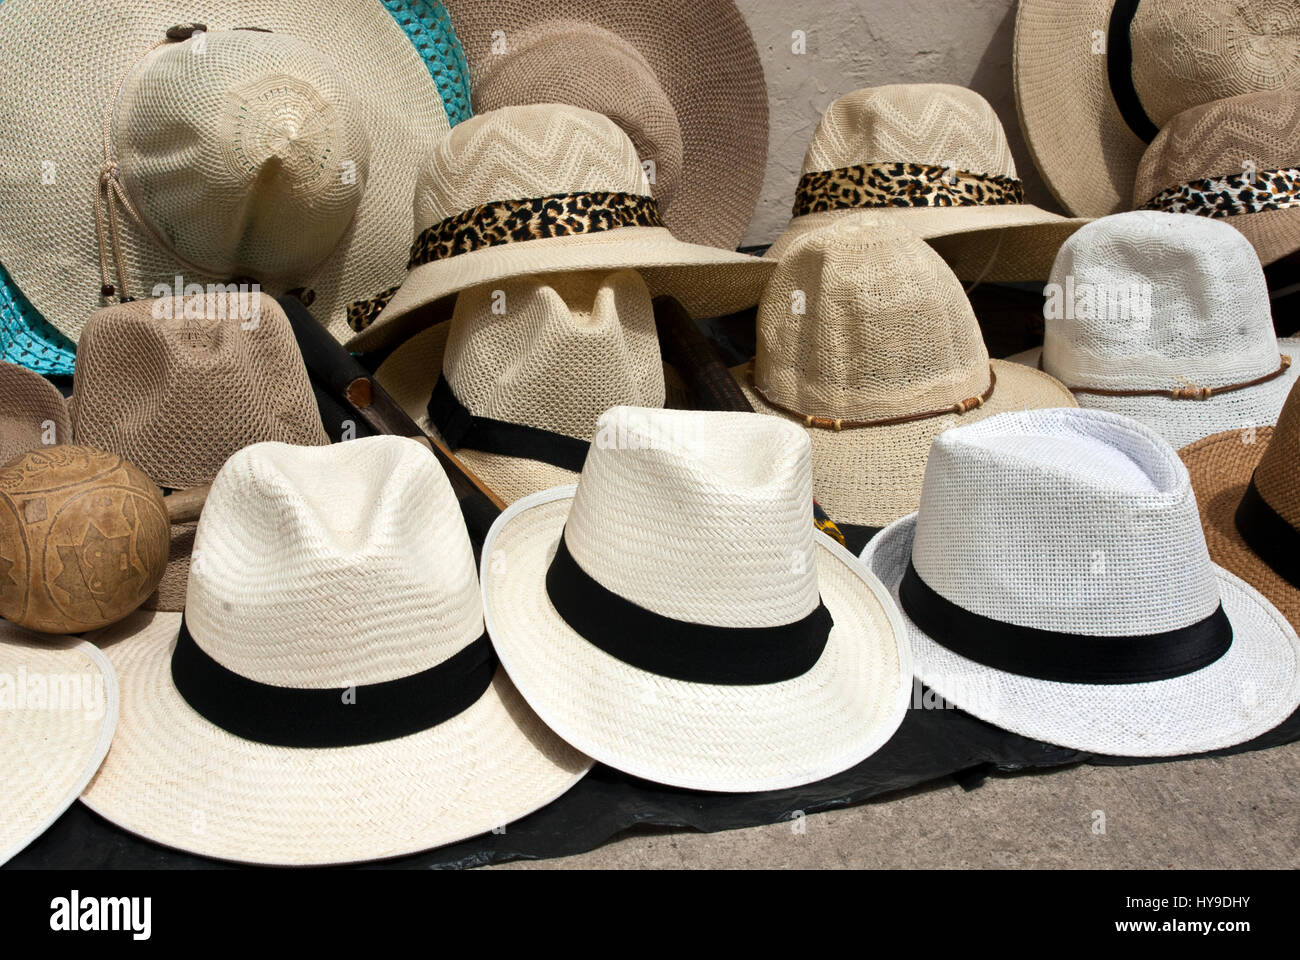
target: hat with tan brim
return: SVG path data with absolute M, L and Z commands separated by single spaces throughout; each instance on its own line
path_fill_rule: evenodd
M 44 446 L 72 442 L 71 420 L 66 400 L 54 385 L 37 373 L 15 364 L 0 362 L 0 468 L 21 455 Z

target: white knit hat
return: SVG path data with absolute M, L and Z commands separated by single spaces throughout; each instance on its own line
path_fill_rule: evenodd
M 234 454 L 216 477 L 199 524 L 185 614 L 138 614 L 97 638 L 117 669 L 122 687 L 122 722 L 110 755 L 83 798 L 94 811 L 127 830 L 168 846 L 222 859 L 272 864 L 343 863 L 412 853 L 504 826 L 560 796 L 591 764 L 548 732 L 497 667 L 484 631 L 473 550 L 448 480 L 426 449 L 410 439 L 380 436 L 320 448 L 261 443 Z
M 813 528 L 810 449 L 806 434 L 793 424 L 762 415 L 617 407 L 603 414 L 578 484 L 527 497 L 506 510 L 490 531 L 484 547 L 483 593 L 489 634 L 511 679 L 548 725 L 574 746 L 614 768 L 657 782 L 693 789 L 738 792 L 778 789 L 816 781 L 851 767 L 883 746 L 902 721 L 910 691 L 910 662 L 898 612 L 877 580 L 846 550 Z
M 1284 402 L 1300 371 L 1300 340 L 1276 338 L 1267 286 L 1255 249 L 1240 232 L 1220 221 L 1191 215 L 1144 211 L 1109 216 L 1078 231 L 1060 250 L 1045 293 L 1045 348 L 1027 351 L 1008 359 L 1041 368 L 1073 390 L 1080 406 L 1117 412 L 1147 423 L 1177 448 L 1224 430 L 1275 424 Z
M 1281 613 L 1258 591 L 1210 560 L 1188 474 L 1173 448 L 1147 427 L 1131 419 L 1099 411 L 1056 409 L 1006 414 L 940 434 L 930 452 L 920 509 L 883 530 L 864 550 L 863 561 L 890 587 L 903 609 L 920 679 L 962 710 L 1019 734 L 1075 749 L 1120 756 L 1169 756 L 1226 748 L 1270 730 L 1300 707 L 1300 639 Z

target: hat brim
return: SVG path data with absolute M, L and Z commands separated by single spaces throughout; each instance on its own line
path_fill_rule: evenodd
M 762 685 L 709 685 L 666 678 L 632 666 L 600 650 L 571 629 L 551 604 L 545 589 L 546 572 L 572 504 L 574 487 L 561 487 L 519 501 L 499 517 L 485 540 L 483 590 L 488 631 L 504 666 L 529 704 L 567 742 L 608 765 L 653 782 L 703 791 L 746 792 L 786 788 L 817 781 L 855 765 L 887 743 L 903 720 L 911 690 L 910 659 L 898 616 L 881 588 L 848 551 L 817 533 L 818 588 L 835 622 L 824 653 L 810 671 L 792 680 Z
M 92 644 L 69 637 L 38 636 L 0 620 L 0 673 L 11 679 L 10 697 L 18 697 L 17 683 L 27 683 L 23 697 L 33 696 L 32 681 L 38 678 L 47 695 L 38 707 L 29 698 L 22 709 L 12 702 L 0 711 L 0 780 L 5 786 L 5 798 L 0 810 L 0 865 L 5 863 L 47 830 L 81 793 L 107 754 L 118 720 L 118 686 L 112 665 Z M 72 691 L 71 680 L 78 684 L 71 696 L 80 696 L 80 704 L 54 703 L 50 698 L 56 686 Z
M 1017 734 L 1072 749 L 1115 756 L 1158 757 L 1198 753 L 1234 746 L 1269 731 L 1291 715 L 1300 703 L 1300 640 L 1287 620 L 1260 593 L 1226 569 L 1216 568 L 1222 606 L 1233 628 L 1233 643 L 1224 657 L 1199 670 L 1173 679 L 1146 683 L 1093 685 L 1038 680 L 995 669 L 960 656 L 930 638 L 903 613 L 918 678 L 948 701 L 976 717 Z M 886 527 L 866 546 L 862 559 L 898 601 L 900 584 L 911 554 L 916 518 L 914 513 Z
M 53 384 L 32 370 L 12 363 L 0 362 L 0 468 L 23 454 L 44 447 L 46 438 L 46 422 L 52 426 L 54 443 L 70 443 L 73 435 L 68 403 Z
M 504 826 L 552 802 L 582 778 L 592 763 L 553 735 L 528 708 L 500 669 L 486 693 L 468 709 L 434 728 L 391 741 L 342 748 L 306 749 L 273 746 L 242 739 L 211 724 L 188 705 L 172 683 L 170 660 L 181 622 L 179 614 L 137 614 L 95 638 L 117 670 L 121 684 L 121 721 L 110 754 L 82 798 L 92 810 L 120 827 L 162 845 L 221 860 L 274 865 L 337 864 L 389 858 L 441 846 Z
M 1300 250 L 1300 208 L 1287 209 L 1241 214 L 1228 217 L 1224 221 L 1237 229 L 1252 243 L 1263 266 L 1268 266 Z

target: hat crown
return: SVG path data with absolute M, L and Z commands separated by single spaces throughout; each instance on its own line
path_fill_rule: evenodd
M 1003 414 L 939 434 L 929 453 L 911 558 L 919 575 L 933 590 L 964 609 L 1004 622 L 1051 631 L 1100 636 L 1146 635 L 1186 627 L 1211 615 L 1220 603 L 1214 567 L 1209 558 L 1188 473 L 1173 448 L 1150 429 L 1128 418 L 1096 410 L 1053 409 Z
M 186 604 L 186 622 L 199 647 L 228 669 L 261 683 L 302 688 L 336 688 L 385 682 L 431 669 L 463 649 L 483 632 L 476 564 L 462 516 L 445 474 L 427 451 L 410 439 L 382 435 L 324 447 L 297 447 L 276 443 L 257 444 L 232 455 L 214 482 L 197 531 Z
M 1261 497 L 1294 529 L 1300 530 L 1300 390 L 1293 386 L 1281 412 L 1266 449 L 1254 474 L 1254 482 Z
M 802 172 L 806 174 L 868 163 L 903 162 L 921 164 L 980 174 L 1016 178 L 1016 170 L 1002 125 L 991 105 L 980 94 L 951 84 L 904 84 L 859 89 L 834 101 L 822 115 L 805 156 Z
M 28 368 L 0 360 L 0 467 L 5 466 L 22 454 L 46 446 L 47 442 L 59 444 L 68 443 L 73 439 L 67 403 L 51 382 Z
M 601 416 L 565 529 L 566 544 L 578 565 L 605 588 L 662 616 L 691 623 L 735 627 L 787 625 L 808 615 L 819 603 L 811 510 L 812 488 L 810 443 L 804 431 L 786 421 L 749 413 L 702 412 L 616 407 Z
M 799 238 L 782 256 L 759 306 L 755 383 L 771 401 L 805 415 L 860 420 L 884 419 L 944 408 L 985 392 L 989 385 L 989 357 L 976 319 L 962 285 L 940 256 L 912 233 L 889 222 L 859 215 L 847 217 Z

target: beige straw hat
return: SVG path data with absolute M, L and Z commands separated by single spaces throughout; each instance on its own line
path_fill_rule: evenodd
M 1242 95 L 1185 110 L 1169 121 L 1144 154 L 1137 170 L 1133 199 L 1134 208 L 1221 218 L 1247 236 L 1263 264 L 1267 265 L 1300 250 L 1300 92 L 1270 91 Z
M 665 228 L 632 140 L 610 119 L 587 110 L 555 103 L 501 108 L 462 122 L 427 156 L 417 184 L 415 234 L 408 277 L 399 288 L 376 288 L 372 299 L 350 307 L 350 323 L 362 334 L 348 344 L 353 351 L 372 350 L 396 339 L 394 321 L 417 308 L 469 288 L 540 273 L 637 268 L 654 295 L 671 294 L 695 317 L 725 315 L 755 305 L 773 265 L 758 258 L 679 241 Z
M 790 225 L 765 255 L 778 259 L 798 237 L 836 219 L 869 209 L 931 242 L 963 280 L 1030 281 L 1045 279 L 1058 246 L 1085 221 L 1066 219 L 1024 202 L 1023 191 L 1001 123 L 990 104 L 976 92 L 948 84 L 909 84 L 865 88 L 840 97 L 826 109 L 806 153 Z
M 82 799 L 99 815 L 150 840 L 201 855 L 264 864 L 329 864 L 386 858 L 451 843 L 507 824 L 547 804 L 579 780 L 591 763 L 559 740 L 527 708 L 496 663 L 485 633 L 473 550 L 450 483 L 426 448 L 407 438 L 378 436 L 321 448 L 259 443 L 234 455 L 218 475 L 200 522 L 185 614 L 137 614 L 96 639 L 117 669 L 122 687 L 121 722 L 111 752 Z
M 633 270 L 546 275 L 507 281 L 496 288 L 478 287 L 459 294 L 451 321 L 436 324 L 403 344 L 375 372 L 378 381 L 425 431 L 447 446 L 506 503 L 557 485 L 575 483 L 600 414 L 613 405 L 665 406 L 665 379 L 651 301 L 644 280 Z
M 182 489 L 211 483 L 226 460 L 239 449 L 265 440 L 316 446 L 328 443 L 306 369 L 287 317 L 275 300 L 262 293 L 176 296 L 106 307 L 92 315 L 79 340 L 71 411 L 76 442 L 123 456 L 163 489 Z M 182 610 L 196 523 L 174 523 L 167 571 L 145 609 Z
M 567 103 L 610 117 L 628 134 L 642 163 L 652 162 L 652 190 L 666 226 L 681 240 L 728 249 L 738 246 L 756 205 L 765 172 L 768 141 L 768 99 L 760 58 L 746 21 L 732 0 L 563 0 L 493 0 L 451 0 L 446 5 L 468 61 L 475 112 L 533 103 Z
M 1014 49 L 1015 86 L 1021 125 L 1039 171 L 1062 206 L 1079 216 L 1098 217 L 1128 209 L 1133 196 L 1135 172 L 1147 146 L 1173 117 L 1189 108 L 1245 93 L 1263 90 L 1300 90 L 1300 6 L 1286 0 L 1021 0 L 1017 16 Z
M 72 442 L 72 432 L 67 403 L 60 392 L 49 381 L 28 368 L 0 361 L 0 468 L 6 465 L 22 454 L 46 446 Z
M 696 790 L 747 792 L 798 786 L 839 773 L 869 756 L 889 740 L 903 719 L 911 689 L 911 666 L 897 610 L 853 555 L 812 526 L 810 449 L 805 435 L 791 424 L 748 413 L 698 412 L 618 407 L 604 413 L 578 484 L 536 494 L 508 507 L 490 531 L 484 547 L 483 593 L 489 634 L 506 670 L 530 705 L 562 738 L 605 764 L 652 781 Z
M 174 0 L 7 0 L 0 9 L 0 163 L 13 172 L 0 182 L 0 259 L 41 314 L 74 341 L 93 310 L 124 297 L 158 297 L 160 285 L 225 283 L 237 278 L 253 278 L 275 295 L 296 289 L 338 337 L 346 335 L 346 304 L 399 281 L 405 264 L 414 187 L 419 159 L 447 133 L 449 123 L 431 73 L 402 28 L 378 0 L 320 0 L 308 4 L 272 0 L 210 0 L 200 5 Z M 202 17 L 207 30 L 193 31 L 194 17 Z
M 944 430 L 1009 410 L 1077 405 L 1067 389 L 1050 376 L 989 357 L 976 317 L 958 278 L 935 252 L 896 223 L 860 213 L 803 235 L 787 248 L 759 306 L 757 326 L 757 355 L 752 365 L 735 371 L 755 410 L 802 424 L 811 442 L 814 492 L 819 502 L 857 549 L 876 530 L 917 507 L 930 441 Z

